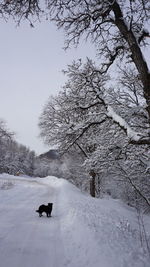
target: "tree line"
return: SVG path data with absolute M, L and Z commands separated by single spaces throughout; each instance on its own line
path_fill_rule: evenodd
M 1 118 L 0 123 L 0 173 L 7 173 L 15 175 L 24 174 L 31 176 L 33 176 L 34 172 L 35 156 L 35 152 L 30 150 L 30 149 L 23 145 L 15 141 L 15 135 L 9 130 L 8 129 L 5 122 Z
M 2 119 L 0 119 L 0 173 L 7 173 L 11 175 L 35 177 L 40 177 L 42 178 L 48 176 L 52 176 L 63 177 L 70 180 L 74 183 L 73 173 L 77 170 L 78 166 L 81 162 L 82 157 L 76 154 L 74 155 L 70 153 L 62 157 L 60 157 L 59 153 L 54 152 L 58 155 L 55 158 L 47 157 L 47 153 L 42 154 L 38 155 L 33 151 L 29 148 L 24 145 L 18 143 L 15 139 L 15 133 L 11 132 L 8 128 L 6 122 Z M 72 167 L 74 163 L 74 168 Z M 75 159 L 78 158 L 78 160 Z

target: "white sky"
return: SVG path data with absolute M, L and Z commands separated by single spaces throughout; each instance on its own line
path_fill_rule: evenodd
M 1 20 L 0 27 L 0 35 L 1 39 L 0 46 L 0 117 L 6 121 L 8 128 L 16 133 L 16 140 L 21 143 L 34 150 L 38 154 L 46 151 L 50 148 L 43 145 L 42 139 L 38 138 L 39 132 L 38 125 L 38 119 L 47 100 L 50 95 L 55 94 L 59 91 L 65 82 L 65 78 L 61 71 L 66 68 L 67 64 L 71 63 L 73 59 L 84 58 L 87 56 L 94 57 L 95 51 L 91 45 L 81 44 L 78 49 L 70 49 L 65 52 L 63 49 L 65 39 L 62 32 L 57 30 L 56 27 L 49 22 L 44 22 L 35 24 L 35 28 L 31 28 L 28 23 L 22 23 L 20 27 L 18 27 L 11 21 L 7 23 Z

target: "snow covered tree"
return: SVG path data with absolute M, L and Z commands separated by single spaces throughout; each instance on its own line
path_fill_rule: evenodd
M 7 129 L 6 124 L 3 120 L 0 120 L 0 173 L 4 172 L 8 173 L 13 174 L 15 175 L 18 171 L 27 175 L 32 176 L 34 171 L 34 163 L 35 155 L 34 151 L 31 151 L 26 147 L 17 143 L 15 140 L 14 135 L 11 131 Z
M 72 42 L 78 44 L 82 35 L 86 34 L 86 38 L 91 37 L 93 42 L 97 44 L 99 56 L 104 59 L 100 69 L 102 73 L 107 71 L 108 69 L 114 62 L 119 57 L 129 63 L 129 58 L 135 65 L 143 85 L 143 90 L 146 101 L 148 114 L 150 119 L 150 76 L 149 71 L 141 50 L 140 46 L 145 45 L 145 37 L 150 37 L 149 33 L 145 28 L 150 16 L 149 12 L 150 10 L 150 4 L 148 0 L 124 1 L 105 0 L 103 1 L 68 1 L 65 0 L 61 1 L 49 1 L 49 5 L 52 17 L 58 27 L 63 27 L 67 33 L 68 39 L 67 46 Z
M 124 88 L 120 90 L 109 88 L 109 76 L 102 74 L 93 62 L 88 59 L 86 63 L 82 64 L 81 60 L 68 66 L 66 73 L 68 76 L 68 81 L 57 97 L 51 97 L 45 107 L 40 119 L 39 125 L 41 129 L 41 135 L 44 139 L 46 143 L 57 144 L 64 144 L 64 149 L 67 149 L 73 145 L 78 145 L 78 140 L 87 132 L 92 128 L 92 130 L 100 125 L 104 128 L 105 123 L 114 124 L 124 131 L 128 138 L 130 143 L 136 143 L 149 142 L 149 122 L 144 108 L 143 107 L 143 102 L 137 104 L 136 102 L 138 98 L 144 99 L 138 92 L 135 96 L 130 89 L 128 91 Z M 141 117 L 142 122 L 139 123 L 139 117 Z M 118 111 L 118 114 L 114 111 Z
M 7 147 L 12 144 L 13 140 L 13 138 L 14 134 L 10 131 L 7 129 L 6 124 L 4 121 L 5 120 L 0 119 L 0 172 L 7 172 L 8 170 L 8 165 L 6 163 L 8 157 L 7 152 Z
M 63 152 L 65 152 L 72 148 L 80 150 L 85 158 L 84 166 L 89 174 L 93 169 L 96 174 L 98 180 L 96 190 L 97 192 L 101 186 L 100 184 L 101 176 L 105 177 L 116 174 L 116 178 L 125 176 L 122 179 L 122 183 L 126 184 L 130 182 L 129 177 L 134 179 L 139 186 L 141 180 L 148 179 L 148 173 L 142 174 L 147 168 L 146 164 L 140 162 L 144 159 L 148 161 L 149 157 L 148 150 L 148 145 L 139 146 L 139 140 L 145 140 L 144 137 L 148 138 L 149 127 L 148 120 L 143 104 L 144 99 L 141 88 L 141 83 L 137 86 L 135 92 L 134 87 L 135 78 L 128 86 L 128 78 L 126 86 L 126 77 L 121 77 L 121 82 L 124 83 L 124 87 L 117 89 L 109 88 L 109 77 L 101 73 L 94 63 L 89 58 L 84 66 L 81 61 L 75 62 L 69 66 L 66 72 L 68 76 L 68 81 L 61 92 L 55 97 L 50 98 L 41 115 L 39 125 L 41 129 L 41 135 L 48 144 L 53 145 L 58 145 Z M 149 192 L 148 187 L 143 188 L 143 182 L 138 190 L 143 194 Z M 125 192 L 125 185 L 121 190 Z M 124 73 L 128 76 L 131 73 Z M 143 166 L 140 168 L 135 166 Z M 137 188 L 135 184 L 134 190 Z M 129 168 L 124 168 L 125 165 Z M 125 175 L 126 172 L 129 176 Z

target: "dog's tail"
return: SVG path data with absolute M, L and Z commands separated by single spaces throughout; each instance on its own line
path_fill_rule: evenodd
M 39 213 L 39 210 L 37 210 L 35 211 Z

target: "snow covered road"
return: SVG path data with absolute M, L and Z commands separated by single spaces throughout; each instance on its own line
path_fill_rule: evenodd
M 14 188 L 7 190 L 1 190 L 1 199 L 0 212 L 1 216 L 0 225 L 0 267 L 8 267 L 12 266 L 17 267 L 36 267 L 64 266 L 59 261 L 63 256 L 63 246 L 61 240 L 59 221 L 60 220 L 56 218 L 55 211 L 52 218 L 43 217 L 39 218 L 35 210 L 40 204 L 50 202 L 55 202 L 57 197 L 56 191 L 51 187 L 45 185 L 41 185 L 35 182 L 25 181 L 18 181 L 13 179 Z
M 0 266 L 4 267 L 97 267 L 149 267 L 149 260 L 142 250 L 140 244 L 136 227 L 136 217 L 133 210 L 122 206 L 119 202 L 107 199 L 101 200 L 92 198 L 82 194 L 78 189 L 64 180 L 53 177 L 49 177 L 42 179 L 38 178 L 34 179 L 28 178 L 18 178 L 4 174 L 0 176 Z M 54 205 L 51 219 L 44 216 L 40 218 L 35 211 L 38 206 L 42 204 L 46 204 L 53 201 Z

